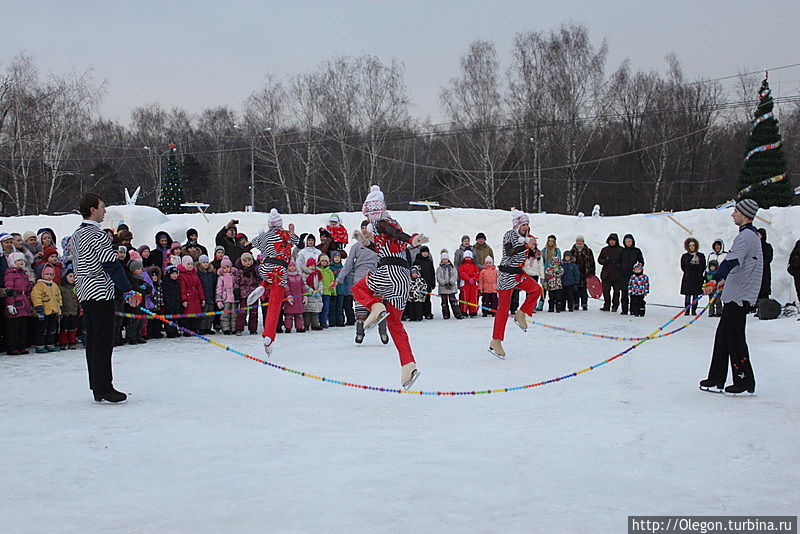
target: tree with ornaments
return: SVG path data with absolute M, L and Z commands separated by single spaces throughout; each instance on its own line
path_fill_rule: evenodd
M 744 164 L 737 182 L 737 188 L 741 198 L 753 198 L 761 208 L 768 208 L 772 206 L 787 206 L 793 202 L 793 192 L 790 184 L 786 177 L 786 160 L 782 146 L 782 139 L 779 129 L 779 122 L 773 112 L 774 104 L 766 73 L 759 92 L 759 103 L 754 114 L 754 120 L 751 124 L 751 133 L 748 139 Z
M 186 202 L 183 184 L 183 178 L 182 165 L 176 156 L 176 146 L 173 144 L 169 144 L 169 154 L 162 180 L 160 197 L 159 202 L 159 208 L 164 214 L 182 213 L 185 209 L 180 205 Z

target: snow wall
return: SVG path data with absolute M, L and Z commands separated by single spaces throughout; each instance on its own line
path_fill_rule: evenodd
M 645 271 L 651 279 L 651 302 L 682 305 L 683 299 L 679 294 L 681 275 L 679 263 L 684 241 L 690 234 L 665 216 L 634 215 L 596 218 L 549 214 L 532 214 L 531 221 L 533 231 L 542 245 L 549 234 L 556 234 L 561 251 L 571 248 L 576 235 L 583 235 L 596 258 L 609 233 L 617 233 L 621 239 L 626 232 L 633 234 L 645 257 Z M 153 247 L 155 232 L 166 229 L 176 241 L 186 242 L 185 231 L 190 227 L 198 230 L 200 243 L 212 251 L 216 232 L 232 218 L 240 220 L 238 228 L 251 238 L 266 228 L 266 214 L 261 212 L 250 213 L 240 212 L 207 214 L 208 221 L 200 214 L 165 215 L 149 206 L 110 206 L 103 227 L 116 227 L 121 220 L 127 223 L 134 235 L 133 245 L 147 244 Z M 473 239 L 478 232 L 484 232 L 495 253 L 499 255 L 502 235 L 511 226 L 510 212 L 499 210 L 462 209 L 442 209 L 433 212 L 434 219 L 428 211 L 391 211 L 408 233 L 423 232 L 431 238 L 429 245 L 436 261 L 442 248 L 446 248 L 452 255 L 462 235 L 467 234 Z M 760 210 L 759 216 L 771 222 L 756 221 L 756 226 L 766 228 L 775 253 L 772 268 L 772 296 L 782 303 L 796 300 L 792 280 L 786 271 L 789 254 L 800 235 L 800 206 Z M 691 231 L 701 244 L 701 253 L 709 254 L 713 240 L 722 238 L 728 249 L 738 231 L 730 218 L 731 210 L 698 209 L 673 214 L 673 218 Z M 77 215 L 1 217 L 3 232 L 21 232 L 49 227 L 55 231 L 58 239 L 73 232 L 82 219 Z M 285 224 L 294 222 L 297 232 L 316 232 L 319 227 L 327 224 L 329 213 L 284 215 Z M 350 233 L 359 226 L 364 217 L 359 213 L 339 212 L 344 224 Z

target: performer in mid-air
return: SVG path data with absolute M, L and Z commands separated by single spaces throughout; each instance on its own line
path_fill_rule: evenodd
M 509 313 L 512 294 L 515 288 L 526 292 L 526 297 L 522 306 L 515 312 L 514 319 L 517 324 L 523 331 L 527 331 L 527 323 L 526 316 L 532 316 L 538 300 L 542 293 L 542 288 L 533 278 L 524 272 L 522 267 L 530 251 L 535 249 L 537 244 L 536 238 L 531 235 L 529 217 L 521 211 L 512 210 L 513 228 L 505 233 L 503 237 L 503 256 L 498 268 L 500 272 L 498 279 L 499 306 L 494 321 L 493 335 L 488 350 L 499 358 L 504 359 L 506 354 L 502 346 L 504 338 L 505 328 Z
M 406 235 L 398 222 L 389 216 L 383 194 L 377 185 L 373 185 L 363 205 L 362 211 L 370 224 L 360 236 L 363 245 L 372 248 L 379 256 L 377 269 L 358 281 L 352 288 L 353 297 L 370 311 L 364 322 L 365 331 L 383 321 L 387 321 L 388 329 L 400 356 L 402 388 L 409 389 L 419 376 L 408 337 L 402 323 L 403 310 L 409 299 L 411 281 L 410 274 L 411 263 L 407 248 L 416 247 L 428 242 L 428 238 L 422 234 Z
M 290 260 L 293 247 L 298 244 L 299 238 L 295 233 L 294 224 L 289 224 L 288 231 L 283 229 L 283 219 L 274 207 L 268 215 L 268 230 L 258 235 L 252 242 L 252 246 L 260 250 L 264 257 L 258 271 L 262 281 L 261 285 L 252 292 L 248 298 L 248 306 L 252 304 L 268 291 L 269 306 L 262 335 L 266 354 L 271 355 L 283 301 L 288 287 L 288 264 Z M 292 302 L 294 298 L 302 298 L 302 296 L 289 295 L 288 299 Z

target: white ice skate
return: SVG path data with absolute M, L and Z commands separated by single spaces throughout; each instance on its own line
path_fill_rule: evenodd
M 265 290 L 264 286 L 259 285 L 248 295 L 247 300 L 247 305 L 250 306 L 252 305 L 264 294 Z
M 401 383 L 403 388 L 407 390 L 412 386 L 419 376 L 420 372 L 418 371 L 414 362 L 406 364 L 401 367 Z
M 522 329 L 524 333 L 527 332 L 527 319 L 525 314 L 522 310 L 517 310 L 514 315 L 514 320 L 518 327 Z
M 389 315 L 384 304 L 382 302 L 378 302 L 373 305 L 368 316 L 364 321 L 364 327 L 365 331 L 372 328 L 386 319 Z
M 490 344 L 487 350 L 496 357 L 500 359 L 505 359 L 506 354 L 503 348 L 500 340 L 493 339 Z
M 273 340 L 269 337 L 264 336 L 266 337 L 263 338 L 264 342 L 264 347 L 266 356 L 269 357 L 271 356 L 273 350 L 271 345 L 272 345 Z

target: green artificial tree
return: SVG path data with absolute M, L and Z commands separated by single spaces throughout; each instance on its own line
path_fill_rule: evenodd
M 753 198 L 762 209 L 774 206 L 787 206 L 793 202 L 793 191 L 787 178 L 780 179 L 776 177 L 786 174 L 786 161 L 782 147 L 779 123 L 773 112 L 774 104 L 766 74 L 759 91 L 759 103 L 754 114 L 755 119 L 752 124 L 752 131 L 747 143 L 746 158 L 737 183 L 737 191 L 741 191 L 752 185 L 752 189 L 741 194 L 741 198 Z M 771 178 L 775 178 L 774 182 L 762 185 L 754 185 Z
M 170 150 L 162 180 L 159 204 L 159 208 L 162 212 L 167 214 L 182 213 L 185 209 L 180 205 L 186 202 L 183 185 L 183 175 L 181 162 L 176 158 L 176 149 L 174 144 L 169 145 Z

